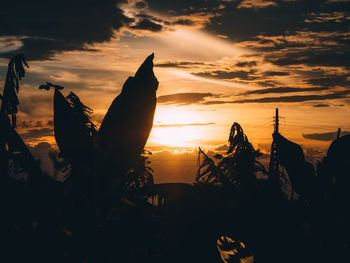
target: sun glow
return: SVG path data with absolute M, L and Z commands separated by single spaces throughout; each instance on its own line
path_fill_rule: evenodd
M 195 146 L 194 142 L 200 140 L 203 136 L 203 126 L 211 124 L 205 123 L 201 115 L 187 107 L 159 107 L 156 112 L 155 117 L 154 124 L 149 140 L 151 144 L 157 144 L 169 146 L 174 147 L 188 147 Z
M 156 127 L 152 132 L 152 142 L 159 144 L 168 146 L 173 147 L 188 147 L 195 146 L 194 141 L 201 139 L 201 131 L 199 127 L 195 126 L 184 126 L 180 127 Z

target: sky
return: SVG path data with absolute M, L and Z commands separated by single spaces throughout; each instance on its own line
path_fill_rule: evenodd
M 18 53 L 24 53 L 29 60 L 30 68 L 22 81 L 19 96 L 18 132 L 36 155 L 46 160 L 45 153 L 50 149 L 56 147 L 53 135 L 53 91 L 38 90 L 38 86 L 48 81 L 64 87 L 63 93 L 67 95 L 71 91 L 77 94 L 83 102 L 94 110 L 93 120 L 99 126 L 112 101 L 118 95 L 125 80 L 134 75 L 138 67 L 149 54 L 155 52 L 155 74 L 159 81 L 158 99 L 153 128 L 146 147 L 153 153 L 151 159 L 156 182 L 193 182 L 196 170 L 198 146 L 212 154 L 217 151 L 225 152 L 231 124 L 239 122 L 255 148 L 262 150 L 267 161 L 272 138 L 274 109 L 279 108 L 281 119 L 281 133 L 289 139 L 301 144 L 308 160 L 314 163 L 323 156 L 340 127 L 345 135 L 350 129 L 350 0 L 223 0 L 219 1 L 203 0 L 153 0 L 47 1 L 3 0 L 0 12 L 0 83 L 4 82 L 9 58 Z

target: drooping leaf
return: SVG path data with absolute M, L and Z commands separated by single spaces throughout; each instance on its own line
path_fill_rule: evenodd
M 95 127 L 90 120 L 89 115 L 92 111 L 91 109 L 84 105 L 74 93 L 71 94 L 68 101 L 57 88 L 55 89 L 54 102 L 54 126 L 55 138 L 60 150 L 61 154 L 69 163 L 82 164 L 92 157 L 93 149 L 93 133 L 96 133 Z
M 20 54 L 13 57 L 10 61 L 8 65 L 8 69 L 6 77 L 4 89 L 2 97 L 1 114 L 11 115 L 12 119 L 12 123 L 11 124 L 13 128 L 16 128 L 16 115 L 18 111 L 18 107 L 19 102 L 17 94 L 20 88 L 19 84 L 19 80 L 21 80 L 25 75 L 25 67 L 29 67 L 26 61 L 26 57 L 22 54 Z

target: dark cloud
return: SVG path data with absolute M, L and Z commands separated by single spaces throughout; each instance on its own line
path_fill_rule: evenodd
M 309 79 L 305 80 L 306 83 L 314 85 L 327 87 L 342 86 L 350 86 L 350 82 L 347 78 L 347 76 L 335 76 L 331 77 L 321 78 Z
M 126 17 L 121 9 L 117 7 L 117 4 L 126 1 L 120 0 L 86 1 L 80 0 L 75 1 L 61 0 L 45 1 L 41 0 L 37 1 L 31 1 L 21 0 L 17 1 L 5 0 L 1 2 L 0 17 L 0 36 L 15 37 L 22 42 L 22 46 L 18 50 L 2 53 L 1 57 L 11 57 L 14 53 L 22 52 L 26 54 L 29 59 L 36 60 L 48 59 L 58 52 L 76 50 L 88 50 L 87 44 L 99 43 L 110 40 L 115 32 L 125 24 L 130 23 L 130 19 Z
M 175 20 L 175 21 L 171 23 L 174 25 L 180 25 L 191 26 L 195 24 L 195 22 L 191 20 L 187 19 L 177 19 L 179 20 Z
M 266 97 L 254 99 L 243 99 L 231 101 L 206 101 L 201 103 L 204 104 L 209 105 L 222 104 L 228 104 L 232 103 L 232 104 L 255 103 L 294 103 L 298 102 L 315 101 L 329 100 L 338 99 L 342 99 L 347 98 L 350 93 L 350 89 L 345 91 L 333 92 L 333 93 L 321 95 L 300 95 L 290 96 L 270 97 Z
M 257 66 L 257 62 L 255 61 L 251 61 L 247 62 L 237 62 L 235 65 L 238 67 L 252 67 Z
M 210 93 L 175 93 L 177 94 L 172 94 L 160 96 L 157 98 L 157 102 L 161 104 L 170 104 L 185 105 L 202 103 L 204 102 L 206 98 L 217 98 L 221 96 L 216 94 Z
M 291 74 L 287 72 L 271 71 L 266 71 L 262 73 L 264 76 L 286 76 Z
M 48 136 L 53 136 L 53 129 L 51 128 L 38 128 L 36 129 L 32 129 L 28 130 L 25 132 L 21 134 L 21 136 L 24 140 L 28 140 L 35 139 Z
M 257 84 L 261 86 L 270 87 L 274 87 L 279 85 L 281 84 L 277 82 L 272 80 L 257 80 L 256 83 Z
M 255 70 L 245 71 L 241 70 L 237 71 L 223 71 L 219 70 L 217 71 L 210 71 L 206 72 L 192 73 L 192 74 L 197 76 L 209 78 L 224 79 L 234 79 L 249 80 L 253 80 L 258 78 L 259 77 L 253 75 L 257 72 Z
M 320 108 L 325 107 L 330 107 L 330 105 L 328 104 L 321 103 L 319 104 L 314 104 L 312 107 Z
M 279 87 L 275 88 L 270 88 L 254 90 L 244 92 L 242 95 L 262 94 L 270 94 L 289 93 L 301 92 L 314 91 L 318 91 L 327 90 L 327 88 L 321 87 L 300 88 L 293 87 Z
M 162 25 L 155 22 L 151 20 L 147 19 L 142 19 L 135 24 L 131 26 L 130 27 L 130 28 L 134 29 L 149 30 L 147 31 L 160 32 L 163 28 L 163 26 Z
M 170 62 L 166 62 L 158 63 L 154 66 L 156 67 L 171 68 L 190 68 L 194 66 L 208 65 L 210 65 L 202 62 L 190 61 L 168 61 Z
M 225 104 L 233 104 L 256 103 L 292 103 L 312 101 L 318 101 L 331 100 L 344 99 L 348 98 L 350 94 L 350 90 L 344 90 L 327 94 L 301 95 L 269 97 L 249 99 L 240 99 L 228 101 L 229 100 L 207 100 L 209 99 L 222 98 L 223 96 L 219 94 L 207 93 L 180 93 L 165 95 L 158 97 L 158 103 L 163 104 L 187 105 L 194 104 L 208 105 Z M 259 89 L 255 91 L 247 91 L 251 94 L 266 94 L 264 93 L 256 93 L 261 91 Z M 292 92 L 296 92 L 294 88 L 290 90 L 282 91 L 276 93 Z M 321 88 L 312 88 L 313 91 L 321 90 L 325 88 L 319 87 Z M 267 93 L 273 93 L 273 89 L 267 89 Z M 308 89 L 299 88 L 299 91 L 304 91 Z
M 35 121 L 30 120 L 26 121 L 21 121 L 16 125 L 20 128 L 25 128 L 23 129 L 30 128 L 42 127 L 44 126 L 44 122 L 42 121 Z
M 274 54 L 266 55 L 265 57 L 265 61 L 280 66 L 302 65 L 315 66 L 345 67 L 350 68 L 348 62 L 350 59 L 350 45 L 347 46 L 335 44 L 334 47 L 328 48 L 325 47 L 309 48 L 307 43 L 301 45 L 305 48 L 304 50 L 298 49 L 295 50 L 291 49 L 283 49 L 279 52 Z M 331 42 L 331 39 L 327 40 Z
M 32 118 L 35 118 L 43 112 L 47 114 L 47 113 L 52 111 L 53 105 L 52 106 L 53 100 L 53 95 L 50 93 L 43 93 L 42 96 L 38 96 L 39 92 L 35 94 L 29 95 L 25 95 L 24 97 L 23 93 L 20 98 L 19 110 L 21 114 L 23 113 Z
M 307 134 L 303 134 L 303 138 L 313 140 L 327 141 L 331 141 L 337 138 L 337 132 L 329 132 L 325 133 L 319 133 Z M 350 132 L 348 131 L 343 131 L 342 133 L 341 131 L 341 136 L 347 135 L 350 134 Z
M 219 146 L 214 149 L 216 151 L 222 152 L 226 152 L 229 148 L 229 145 L 225 144 L 223 144 Z
M 142 12 L 134 14 L 133 21 L 127 26 L 132 29 L 146 30 L 155 32 L 159 32 L 167 28 L 170 28 L 170 26 L 178 25 L 187 26 L 192 26 L 196 23 L 193 20 L 189 19 L 178 18 L 178 19 L 174 18 L 169 20 L 161 18 L 145 13 L 145 11 L 142 11 Z

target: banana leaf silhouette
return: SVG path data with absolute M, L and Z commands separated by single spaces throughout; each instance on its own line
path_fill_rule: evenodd
M 207 184 L 221 184 L 224 179 L 225 178 L 222 170 L 215 164 L 214 160 L 209 157 L 200 147 L 199 149 L 199 166 L 197 172 L 196 178 L 196 182 L 203 182 Z M 203 159 L 201 162 L 200 157 L 201 155 Z
M 223 185 L 230 185 L 241 186 L 254 185 L 256 180 L 256 174 L 259 173 L 266 175 L 267 173 L 263 165 L 256 160 L 260 153 L 256 151 L 244 133 L 243 130 L 239 124 L 235 122 L 232 126 L 229 137 L 230 146 L 225 157 L 218 154 L 214 157 L 219 160 L 218 165 L 199 148 L 199 157 L 203 155 L 203 160 L 199 165 L 197 173 L 196 182 L 202 182 Z
M 37 183 L 42 177 L 42 173 L 39 165 L 21 138 L 11 125 L 7 117 L 1 116 L 0 121 L 1 132 L 0 132 L 2 143 L 3 143 L 2 148 L 1 160 L 3 164 L 2 170 L 1 170 L 4 174 L 8 174 L 9 160 L 13 160 L 17 165 L 19 165 L 28 176 L 28 180 L 33 183 Z
M 158 82 L 153 72 L 153 54 L 151 54 L 140 67 L 134 77 L 129 77 L 123 86 L 121 94 L 114 100 L 105 117 L 98 133 L 90 118 L 92 109 L 84 105 L 76 94 L 72 93 L 65 98 L 60 91 L 64 88 L 48 82 L 38 88 L 48 90 L 52 87 L 55 89 L 54 98 L 54 131 L 57 144 L 60 150 L 60 154 L 71 166 L 74 174 L 93 173 L 98 177 L 101 173 L 105 179 L 98 179 L 93 175 L 96 185 L 108 183 L 110 174 L 128 175 L 123 181 L 129 188 L 134 184 L 153 184 L 153 178 L 148 166 L 147 158 L 141 155 L 153 125 L 153 120 L 156 104 L 156 91 L 158 87 Z M 141 169 L 143 174 L 139 175 Z M 134 170 L 128 171 L 131 167 Z
M 6 77 L 3 95 L 1 97 L 2 101 L 0 113 L 0 172 L 4 175 L 8 175 L 9 169 L 9 163 L 11 159 L 17 165 L 28 175 L 28 179 L 32 182 L 35 183 L 42 178 L 42 173 L 38 163 L 34 158 L 29 150 L 21 138 L 15 130 L 16 126 L 16 117 L 19 102 L 17 94 L 20 88 L 19 82 L 25 75 L 25 70 L 24 66 L 29 67 L 23 54 L 20 54 L 15 56 L 10 60 Z M 11 115 L 11 122 L 8 116 Z
M 16 128 L 16 115 L 18 110 L 17 106 L 19 102 L 17 94 L 20 88 L 19 84 L 19 80 L 21 80 L 25 75 L 25 70 L 24 66 L 29 67 L 27 63 L 26 58 L 23 54 L 18 54 L 13 57 L 10 61 L 8 65 L 8 69 L 6 77 L 4 89 L 2 99 L 1 112 L 2 114 L 11 115 L 12 119 L 12 127 Z
M 39 89 L 49 90 L 54 87 L 54 133 L 55 139 L 60 151 L 60 157 L 64 157 L 65 160 L 71 164 L 78 165 L 87 165 L 92 160 L 94 153 L 93 143 L 97 133 L 96 127 L 91 120 L 90 117 L 93 111 L 92 109 L 82 103 L 77 95 L 72 92 L 65 98 L 60 91 L 65 88 L 64 87 L 48 82 L 40 86 Z
M 65 98 L 59 90 L 55 87 L 54 102 L 54 127 L 55 139 L 62 155 L 67 161 L 73 165 L 76 164 L 87 163 L 93 156 L 93 138 L 97 133 L 94 125 L 88 115 L 92 113 L 92 110 L 81 102 L 77 95 L 72 92 Z
M 137 158 L 142 152 L 146 143 L 153 125 L 153 121 L 156 105 L 156 93 L 159 83 L 153 72 L 153 62 L 154 54 L 152 53 L 143 63 L 137 71 L 134 77 L 129 77 L 124 84 L 121 92 L 113 101 L 100 127 L 99 132 L 98 157 L 107 161 L 105 169 L 112 171 L 116 169 L 126 170 L 134 164 Z
M 331 144 L 327 152 L 327 155 L 318 163 L 317 172 L 319 178 L 322 186 L 325 191 L 326 191 L 332 194 L 327 197 L 328 199 L 335 198 L 339 202 L 348 202 L 350 199 L 348 188 L 350 181 L 349 173 L 350 167 L 350 150 L 350 135 L 346 135 L 341 137 L 334 140 Z
M 312 189 L 315 188 L 315 174 L 313 166 L 305 160 L 305 157 L 301 146 L 287 139 L 280 134 L 273 134 L 273 139 L 277 144 L 277 152 L 280 163 L 286 170 L 287 172 L 293 188 L 296 192 L 306 198 L 310 197 Z

